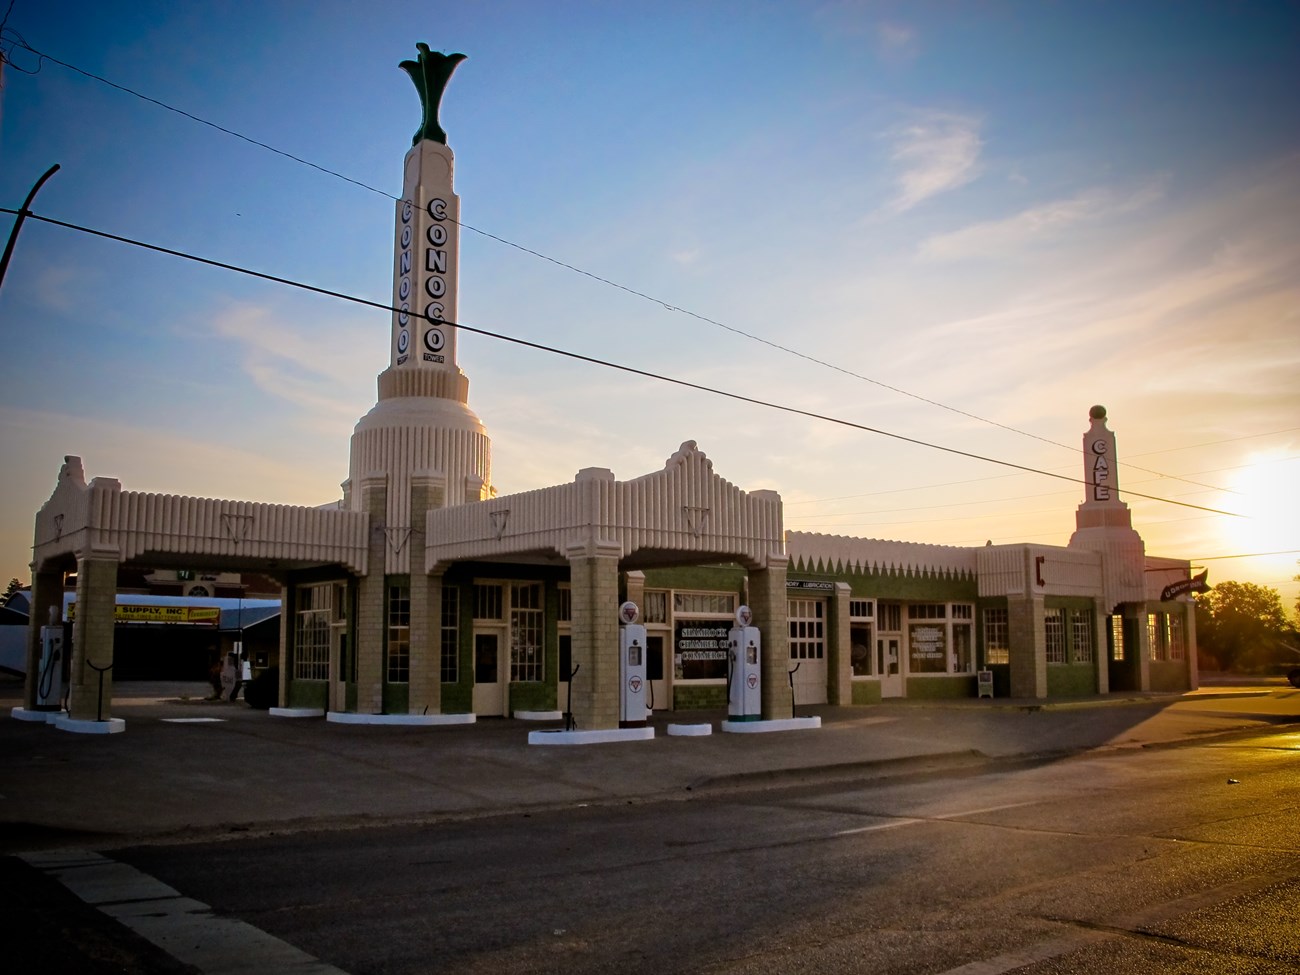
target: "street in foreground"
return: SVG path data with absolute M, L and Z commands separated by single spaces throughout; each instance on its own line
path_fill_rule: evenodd
M 125 886 L 106 909 L 155 934 L 190 970 L 139 946 L 138 971 L 276 971 L 297 948 L 293 970 L 363 973 L 468 972 L 786 972 L 933 973 L 1300 972 L 1300 734 L 1293 726 L 1167 747 L 1098 751 L 1067 758 L 956 762 L 948 768 L 867 781 L 850 775 L 765 788 L 705 789 L 682 801 L 628 800 L 410 825 L 276 833 L 204 844 L 148 845 L 107 851 L 65 874 L 97 870 Z M 48 865 L 78 854 L 30 854 L 29 862 Z

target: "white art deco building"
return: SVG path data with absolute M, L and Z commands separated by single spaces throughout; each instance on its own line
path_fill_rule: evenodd
M 355 426 L 341 505 L 325 509 L 127 491 L 115 478 L 86 478 L 79 457 L 66 457 L 53 493 L 36 516 L 25 716 L 35 715 L 41 622 L 62 609 L 65 576 L 77 574 L 68 728 L 111 717 L 115 597 L 119 567 L 264 572 L 281 581 L 283 614 L 278 664 L 278 713 L 431 723 L 492 715 L 552 715 L 567 704 L 581 729 L 612 729 L 620 725 L 619 605 L 635 601 L 646 629 L 647 704 L 654 709 L 724 708 L 727 696 L 726 634 L 740 605 L 749 605 L 762 636 L 762 717 L 786 717 L 795 705 L 874 703 L 890 697 L 971 697 L 983 692 L 1037 699 L 1138 689 L 1177 690 L 1197 685 L 1194 618 L 1188 598 L 1167 590 L 1190 576 L 1187 561 L 1148 557 L 1118 489 L 1115 439 L 1102 408 L 1093 407 L 1082 447 L 1087 495 L 1076 512 L 1077 530 L 1065 546 L 1026 544 L 964 548 L 786 532 L 776 491 L 745 491 L 723 479 L 693 441 L 680 445 L 658 469 L 626 481 L 601 467 L 584 468 L 570 482 L 501 498 L 492 490 L 489 434 L 468 404 L 468 381 L 456 357 L 460 202 L 453 189 L 454 157 L 436 120 L 441 91 L 461 55 L 441 56 L 422 46 L 419 62 L 402 62 L 420 90 L 426 117 L 404 164 L 403 197 L 396 208 L 390 365 L 378 376 L 378 402 Z

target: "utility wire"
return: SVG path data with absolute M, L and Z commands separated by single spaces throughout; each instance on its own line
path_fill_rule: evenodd
M 678 313 L 774 349 L 898 394 L 961 416 L 1054 446 L 1073 451 L 1071 446 L 937 401 L 859 373 L 676 305 L 471 225 L 449 218 L 464 229 L 615 289 L 658 305 L 670 313 Z M 47 60 L 87 77 L 246 142 L 397 202 L 402 202 L 402 198 L 237 132 L 39 51 L 32 47 L 16 32 L 11 31 L 20 46 L 42 60 Z M 1124 465 L 1140 471 L 1218 491 L 1225 489 L 1152 470 L 1121 460 Z
M 1187 560 L 1194 562 L 1265 557 L 1283 555 L 1300 554 L 1300 550 L 1283 550 L 1280 551 L 1253 553 L 1199 557 Z
M 88 78 L 128 94 L 245 142 L 390 199 L 397 200 L 387 192 L 295 155 L 188 112 L 123 85 L 119 84 L 33 48 L 15 32 L 11 32 L 17 38 L 16 45 L 38 57 L 38 72 L 40 63 L 47 60 Z
M 945 446 L 839 418 L 719 389 L 554 347 L 458 322 L 444 322 L 449 326 L 468 332 L 634 375 L 766 408 L 842 426 L 963 457 L 1086 486 L 1095 486 L 1093 482 Z M 49 224 L 238 273 L 264 280 L 398 314 L 399 309 L 387 304 L 312 285 L 119 235 L 27 212 L 29 217 Z M 1245 517 L 1236 513 L 1125 490 L 1127 495 L 1232 517 Z M 0 206 L 0 212 L 18 214 L 16 210 Z

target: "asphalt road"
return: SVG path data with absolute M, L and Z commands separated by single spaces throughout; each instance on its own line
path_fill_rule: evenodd
M 721 782 L 678 796 L 591 802 L 375 828 L 342 821 L 332 829 L 265 832 L 215 843 L 154 844 L 88 852 L 58 851 L 7 862 L 24 870 L 65 868 L 65 882 L 104 910 L 73 904 L 93 932 L 107 911 L 167 946 L 172 956 L 133 954 L 131 971 L 281 971 L 369 973 L 463 972 L 958 973 L 1300 973 L 1300 728 L 1283 726 L 1156 747 L 1115 748 L 1062 757 L 956 757 L 945 765 L 868 778 L 843 769 L 828 777 L 807 776 L 792 784 Z

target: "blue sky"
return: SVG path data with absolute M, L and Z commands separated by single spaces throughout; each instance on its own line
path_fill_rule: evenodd
M 1212 575 L 1275 585 L 1294 603 L 1300 484 L 1300 5 L 1293 3 L 205 3 L 15 1 L 6 22 L 0 120 L 0 201 L 14 208 L 50 163 L 63 166 L 36 198 L 37 213 L 382 302 L 391 293 L 393 204 L 420 104 L 398 63 L 420 42 L 467 54 L 442 100 L 463 211 L 460 317 L 469 324 L 1038 469 L 1076 476 L 1089 406 L 1105 403 L 1119 440 L 1122 488 L 1252 516 L 1238 519 L 1130 496 L 1135 522 L 1151 553 L 1204 560 Z M 27 577 L 33 514 L 52 489 L 63 454 L 81 454 L 89 476 L 118 476 L 125 488 L 316 505 L 339 497 L 353 424 L 374 402 L 376 374 L 387 364 L 389 321 L 384 313 L 29 221 L 0 294 L 0 427 L 7 467 L 0 512 L 0 575 Z M 728 481 L 782 492 L 788 528 L 952 544 L 1068 540 L 1083 487 L 465 335 L 459 351 L 473 406 L 493 438 L 493 481 L 502 494 L 558 483 L 593 465 L 628 479 L 658 468 L 683 440 L 695 439 Z M 382 191 L 374 192 L 224 134 L 23 50 L 28 47 Z

